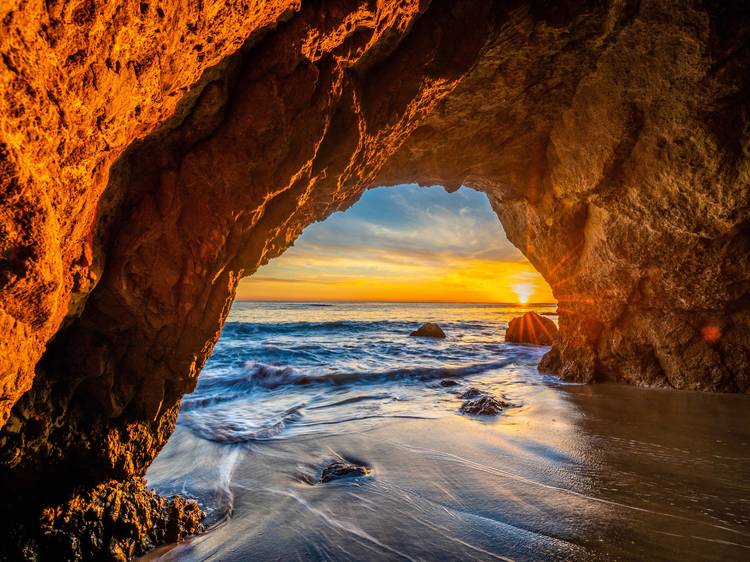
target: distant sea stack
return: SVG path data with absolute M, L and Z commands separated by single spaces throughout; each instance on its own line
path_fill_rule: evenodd
M 536 345 L 552 345 L 557 339 L 559 335 L 558 329 L 554 322 L 550 319 L 531 311 L 526 313 L 522 316 L 513 318 L 510 322 L 505 335 L 505 342 L 533 344 Z
M 438 338 L 442 339 L 446 337 L 446 335 L 439 325 L 429 322 L 424 324 L 417 330 L 410 333 L 410 336 L 415 337 L 423 337 Z

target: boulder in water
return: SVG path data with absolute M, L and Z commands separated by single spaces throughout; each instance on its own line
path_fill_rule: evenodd
M 470 387 L 459 396 L 465 401 L 460 409 L 462 413 L 474 415 L 496 415 L 502 412 L 506 408 L 514 405 L 501 399 L 495 398 L 486 392 L 474 387 Z
M 409 336 L 420 337 L 445 338 L 446 336 L 443 330 L 435 323 L 427 322 L 422 325 L 418 330 L 412 332 Z
M 490 416 L 502 413 L 503 409 L 511 405 L 510 404 L 501 400 L 499 400 L 487 394 L 482 393 L 479 397 L 472 399 L 466 400 L 461 407 L 461 412 L 466 414 Z
M 555 322 L 532 311 L 526 313 L 522 316 L 514 318 L 509 323 L 505 336 L 505 341 L 509 342 L 539 345 L 552 345 L 558 337 L 558 329 Z
M 353 463 L 342 459 L 332 462 L 323 469 L 320 479 L 320 483 L 326 483 L 335 480 L 347 478 L 366 476 L 372 472 L 371 468 L 366 466 Z

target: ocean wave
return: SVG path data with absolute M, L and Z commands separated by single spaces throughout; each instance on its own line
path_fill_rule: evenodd
M 390 336 L 400 334 L 406 337 L 414 330 L 420 326 L 419 322 L 400 320 L 332 320 L 326 321 L 247 322 L 243 321 L 229 321 L 224 324 L 222 338 L 243 338 L 248 336 L 255 337 L 259 335 L 282 335 L 292 334 L 301 336 L 314 333 L 351 334 L 361 333 L 370 335 L 374 332 L 381 332 Z M 487 322 L 472 320 L 441 322 L 451 336 L 459 336 L 477 331 L 487 331 L 499 334 L 507 326 L 507 322 Z
M 460 377 L 505 367 L 517 361 L 516 357 L 504 357 L 497 360 L 453 367 L 406 367 L 375 371 L 349 372 L 318 372 L 299 369 L 288 366 L 273 365 L 255 361 L 248 361 L 243 369 L 227 372 L 219 376 L 214 376 L 201 381 L 200 390 L 207 391 L 219 387 L 223 390 L 251 390 L 255 388 L 274 389 L 282 386 L 320 384 L 348 384 L 362 382 L 381 382 L 385 379 L 400 379 L 431 380 L 452 377 Z
M 180 423 L 186 426 L 198 436 L 211 441 L 227 444 L 237 444 L 252 441 L 263 441 L 272 439 L 280 434 L 291 424 L 301 419 L 301 414 L 298 407 L 293 407 L 277 415 L 272 415 L 267 419 L 260 422 L 237 415 L 233 412 L 225 410 L 214 410 L 206 412 L 189 412 L 181 416 Z
M 409 367 L 389 369 L 380 371 L 338 372 L 322 372 L 268 364 L 256 361 L 248 361 L 243 369 L 228 369 L 202 378 L 195 393 L 184 397 L 182 405 L 182 411 L 195 411 L 249 396 L 256 392 L 270 391 L 282 387 L 312 385 L 328 385 L 377 384 L 398 379 L 418 381 L 426 381 L 462 377 L 506 367 L 518 361 L 516 357 L 505 357 L 494 361 L 483 362 L 455 367 Z
M 501 338 L 507 323 L 505 318 L 450 317 L 439 321 L 449 335 L 444 341 L 408 337 L 423 319 L 401 314 L 400 305 L 391 312 L 378 311 L 376 316 L 343 317 L 327 311 L 306 313 L 263 310 L 259 315 L 243 311 L 236 320 L 227 322 L 213 355 L 200 377 L 195 391 L 183 397 L 180 423 L 202 438 L 221 443 L 239 443 L 281 438 L 321 431 L 326 427 L 349 427 L 356 422 L 358 430 L 382 417 L 427 417 L 455 411 L 455 394 L 432 382 L 440 379 L 469 377 L 494 370 L 513 370 L 517 367 L 535 367 L 544 349 L 505 343 Z
M 333 321 L 309 322 L 299 322 L 295 321 L 270 323 L 260 322 L 256 323 L 250 322 L 228 322 L 224 325 L 222 337 L 235 337 L 250 336 L 261 334 L 304 334 L 316 332 L 370 332 L 378 330 L 389 331 L 394 329 L 407 330 L 414 323 L 380 321 L 331 320 Z

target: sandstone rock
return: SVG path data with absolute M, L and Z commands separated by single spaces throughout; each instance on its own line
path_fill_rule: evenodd
M 424 324 L 418 329 L 410 333 L 410 336 L 417 337 L 446 338 L 446 336 L 443 330 L 437 324 L 428 322 Z
M 538 366 L 538 371 L 545 373 L 556 374 L 560 372 L 561 368 L 561 361 L 558 347 L 553 346 L 542 358 Z
M 559 335 L 557 327 L 553 321 L 530 310 L 522 316 L 511 319 L 505 334 L 505 341 L 509 342 L 539 345 L 552 345 L 557 339 Z
M 320 483 L 326 483 L 339 479 L 366 476 L 372 473 L 372 469 L 361 464 L 357 464 L 341 459 L 328 464 L 323 470 L 320 479 Z

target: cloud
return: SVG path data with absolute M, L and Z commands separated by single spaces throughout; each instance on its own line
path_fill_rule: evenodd
M 523 259 L 521 253 L 507 239 L 485 195 L 465 188 L 450 195 L 440 188 L 424 188 L 408 185 L 395 188 L 380 188 L 368 191 L 357 204 L 344 213 L 336 213 L 327 220 L 309 227 L 296 244 L 300 249 L 313 248 L 316 252 L 329 253 L 354 249 L 362 255 L 373 248 L 386 249 L 393 254 L 399 251 L 405 255 L 446 256 L 499 259 L 510 261 Z
M 317 279 L 301 279 L 285 278 L 273 277 L 259 276 L 255 276 L 249 277 L 242 281 L 249 283 L 259 283 L 282 284 L 307 284 L 311 283 L 316 284 L 336 284 L 344 280 L 343 278 L 329 279 L 325 280 Z
M 396 188 L 376 188 L 365 193 L 358 203 L 345 212 L 334 214 L 325 221 L 309 226 L 291 249 L 262 268 L 251 280 L 241 282 L 240 296 L 251 297 L 262 293 L 264 298 L 272 298 L 275 291 L 283 291 L 281 298 L 291 298 L 291 293 L 317 298 L 334 298 L 349 293 L 360 299 L 390 292 L 392 297 L 442 299 L 491 300 L 516 299 L 509 286 L 527 281 L 537 293 L 549 292 L 538 274 L 508 240 L 485 195 L 465 188 L 449 195 L 441 188 L 421 188 L 412 184 Z

